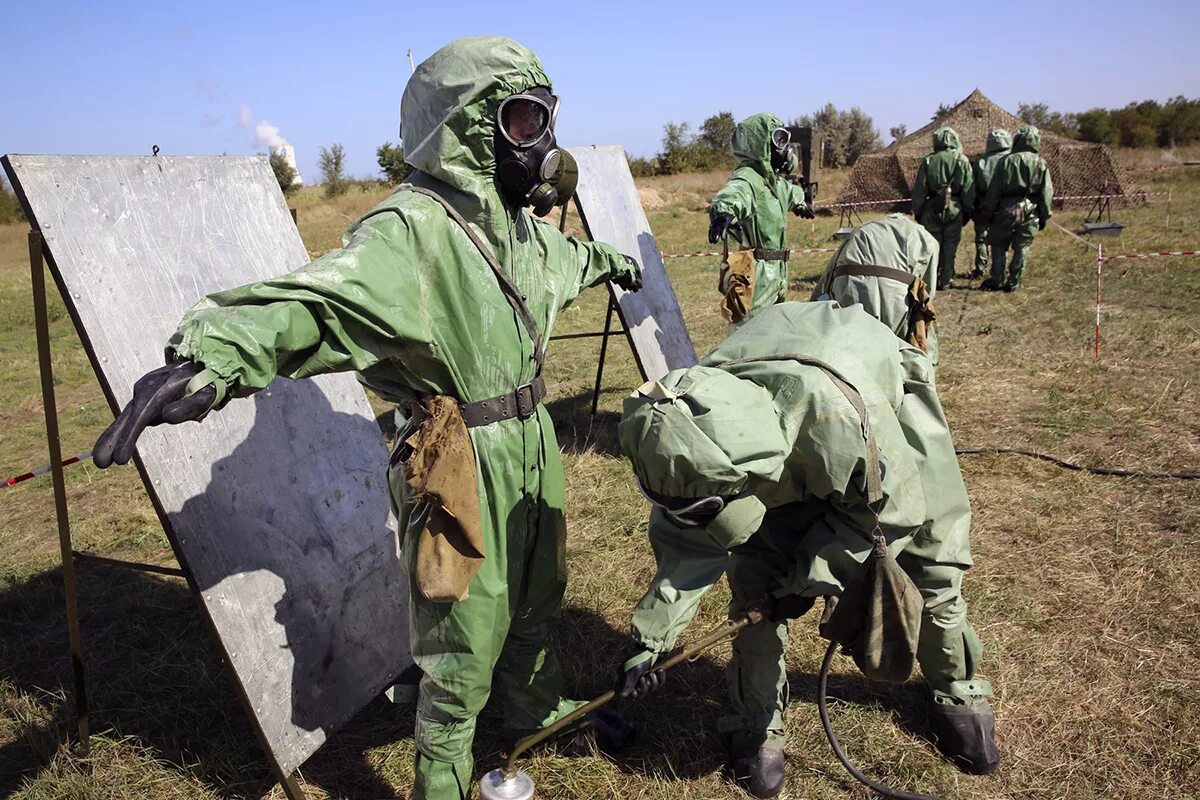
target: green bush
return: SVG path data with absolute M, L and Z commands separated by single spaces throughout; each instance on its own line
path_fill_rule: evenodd
M 15 195 L 9 188 L 3 174 L 0 174 L 0 224 L 6 224 L 26 221 L 26 218 L 18 200 Z
M 350 188 L 350 183 L 345 174 L 343 145 L 336 143 L 329 148 L 321 147 L 319 153 L 319 167 L 322 177 L 326 197 L 335 197 L 343 194 Z
M 297 171 L 291 166 L 283 155 L 277 152 L 270 155 L 269 162 L 275 177 L 284 195 L 289 197 L 300 187 L 296 183 Z
M 403 147 L 386 142 L 377 148 L 377 160 L 385 181 L 390 185 L 396 185 L 404 181 L 413 169 L 405 162 Z

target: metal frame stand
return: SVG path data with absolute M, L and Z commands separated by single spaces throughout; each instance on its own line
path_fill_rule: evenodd
M 609 297 L 604 328 L 603 332 L 593 332 L 559 335 L 550 337 L 549 341 L 601 337 L 601 344 L 592 398 L 590 421 L 594 421 L 597 412 L 609 338 L 624 333 L 632 351 L 633 345 L 628 336 L 628 332 L 622 318 L 620 330 L 612 331 L 614 311 L 620 318 L 620 308 L 616 300 L 615 293 L 610 284 L 609 289 Z M 560 232 L 564 232 L 568 210 L 568 205 L 563 205 L 559 223 Z M 578 213 L 578 200 L 576 206 Z
M 61 446 L 56 406 L 45 279 L 46 252 L 44 239 L 39 231 L 31 230 L 28 235 L 28 243 L 37 344 L 47 439 L 51 469 L 65 593 L 69 644 L 73 671 L 78 742 L 74 744 L 77 755 L 86 756 L 89 751 L 89 713 L 84 656 L 82 646 L 77 584 L 75 567 L 77 561 L 98 563 L 151 573 L 185 578 L 194 593 L 196 588 L 189 573 L 184 569 L 109 558 L 73 549 L 61 452 Z M 264 743 L 264 750 L 288 800 L 306 800 L 306 795 L 296 782 L 293 774 L 284 774 Z M 256 732 L 261 736 L 256 721 L 252 719 Z
M 1111 208 L 1113 196 L 1117 190 L 1110 186 L 1105 186 L 1091 204 L 1082 225 L 1086 235 L 1111 236 L 1119 236 L 1124 228 L 1123 224 L 1112 222 Z
M 839 208 L 839 226 L 833 235 L 833 238 L 840 241 L 849 237 L 857 227 L 854 220 L 857 216 L 859 226 L 864 222 L 860 213 L 854 205 L 846 205 Z

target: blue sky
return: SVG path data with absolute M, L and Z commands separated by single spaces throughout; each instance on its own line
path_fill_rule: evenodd
M 1176 95 L 1200 96 L 1200 2 L 932 3 L 747 2 L 480 3 L 459 1 L 388 3 L 137 2 L 75 3 L 21 1 L 6 3 L 0 30 L 5 54 L 0 92 L 0 152 L 148 154 L 155 143 L 167 154 L 246 154 L 266 151 L 255 130 L 266 121 L 295 146 L 302 174 L 315 179 L 318 147 L 340 141 L 346 149 L 349 171 L 357 176 L 377 173 L 374 149 L 397 138 L 399 100 L 409 73 L 406 51 L 411 48 L 417 62 L 453 38 L 490 32 L 511 36 L 538 52 L 563 102 L 557 133 L 564 145 L 620 143 L 636 156 L 655 153 L 665 121 L 699 122 L 716 111 L 730 110 L 739 118 L 763 110 L 791 119 L 831 101 L 840 107 L 859 106 L 872 116 L 887 142 L 889 128 L 903 122 L 911 131 L 926 122 L 939 103 L 958 101 L 976 87 L 1013 112 L 1019 102 L 1044 102 L 1066 112 Z

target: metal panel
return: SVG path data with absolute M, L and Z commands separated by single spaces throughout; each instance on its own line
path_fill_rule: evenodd
M 178 556 L 193 581 L 268 751 L 284 775 L 291 772 L 408 665 L 407 590 L 389 517 L 385 472 L 387 451 L 363 391 L 351 375 L 334 375 L 296 382 L 281 379 L 250 399 L 235 401 L 202 422 L 149 429 L 139 442 L 140 468 Z M 265 157 L 221 158 L 8 156 L 5 165 L 34 225 L 46 239 L 53 273 L 111 403 L 125 405 L 137 377 L 162 363 L 163 346 L 185 310 L 206 293 L 285 273 L 308 262 L 306 252 Z
M 629 334 L 634 354 L 643 375 L 647 380 L 657 380 L 673 369 L 689 367 L 697 363 L 697 357 L 659 251 L 652 234 L 622 147 L 615 145 L 571 148 L 570 152 L 579 164 L 578 204 L 588 233 L 593 240 L 609 243 L 622 252 L 637 257 L 644 271 L 644 286 L 639 292 L 630 293 L 613 286 L 623 323 Z

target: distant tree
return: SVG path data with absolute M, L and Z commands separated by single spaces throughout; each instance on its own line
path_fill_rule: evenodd
M 667 122 L 663 129 L 662 150 L 658 157 L 662 174 L 674 174 L 688 170 L 690 166 L 689 150 L 693 142 L 693 137 L 689 124 L 685 122 L 681 123 Z
M 1040 128 L 1049 128 L 1050 118 L 1050 111 L 1048 105 L 1044 103 L 1035 103 L 1031 104 L 1019 103 L 1017 109 L 1017 115 L 1022 121 Z
M 4 175 L 0 172 L 0 224 L 19 222 L 24 222 L 26 218 L 23 210 L 16 196 L 10 189 Z
M 659 174 L 659 166 L 657 160 L 630 156 L 626 154 L 630 170 L 633 177 L 647 177 Z
M 939 104 L 939 105 L 934 115 L 931 119 L 936 122 L 948 117 L 954 109 L 954 104 Z
M 1200 100 L 1178 96 L 1168 101 L 1162 109 L 1160 127 L 1160 144 L 1173 147 L 1200 141 Z
M 343 145 L 336 143 L 329 148 L 321 147 L 319 151 L 319 160 L 318 164 L 327 197 L 333 197 L 343 194 L 348 190 L 350 183 L 345 174 L 344 155 Z
M 1020 103 L 1017 115 L 1021 120 L 1042 130 L 1051 132 L 1065 137 L 1074 138 L 1078 135 L 1078 114 L 1065 114 L 1055 111 L 1051 111 L 1046 103 L 1036 103 L 1030 104 Z
M 830 167 L 852 166 L 860 156 L 878 149 L 882 146 L 882 141 L 871 117 L 856 106 L 847 111 L 840 111 L 830 102 L 812 114 L 797 117 L 791 124 L 804 127 L 811 126 L 818 128 L 825 143 L 825 151 L 822 165 Z
M 904 138 L 907 134 L 907 126 L 904 124 L 892 127 L 889 131 L 889 134 L 895 142 Z
M 1113 145 L 1118 144 L 1118 135 L 1113 125 L 1110 112 L 1103 108 L 1094 108 L 1077 115 L 1079 137 L 1085 141 Z
M 702 124 L 699 136 L 699 141 L 712 150 L 732 158 L 732 140 L 736 127 L 736 122 L 732 112 L 724 111 L 709 117 Z
M 377 149 L 376 154 L 378 163 L 387 183 L 391 185 L 396 185 L 404 181 L 413 169 L 404 161 L 404 149 L 399 145 L 394 145 L 390 142 L 386 142 Z
M 291 195 L 299 188 L 296 183 L 297 171 L 288 162 L 282 153 L 276 152 L 269 155 L 269 163 L 280 188 L 286 197 Z
M 882 140 L 872 118 L 860 108 L 854 105 L 847 114 L 847 165 L 853 165 L 860 156 L 876 151 L 882 147 Z
M 1136 104 L 1131 104 L 1124 108 L 1110 112 L 1110 119 L 1115 130 L 1118 143 L 1122 146 L 1136 148 L 1154 146 L 1158 139 L 1158 130 L 1139 110 Z M 1151 112 L 1150 119 L 1158 117 L 1151 109 L 1146 109 Z

